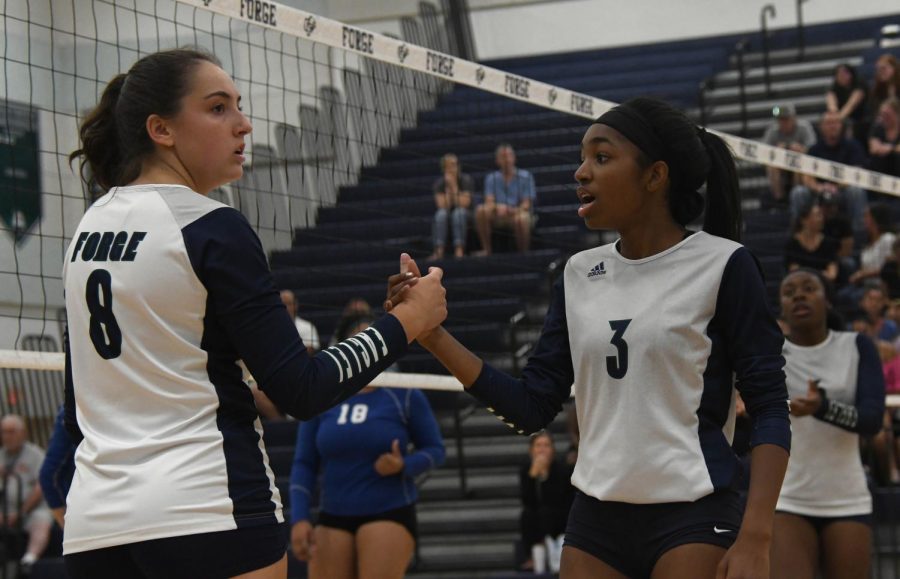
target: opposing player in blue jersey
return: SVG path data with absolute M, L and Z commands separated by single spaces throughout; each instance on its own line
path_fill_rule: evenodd
M 778 502 L 775 518 L 772 558 L 773 577 L 787 579 L 813 579 L 819 575 L 828 579 L 864 579 L 869 577 L 872 536 L 872 502 L 859 452 L 859 437 L 875 435 L 882 426 L 885 404 L 884 377 L 878 352 L 868 336 L 851 332 L 830 331 L 827 326 L 827 304 L 824 286 L 818 272 L 802 269 L 788 274 L 780 284 L 781 313 L 789 328 L 784 348 L 785 368 L 788 389 L 791 396 L 792 455 Z
M 426 398 L 420 390 L 370 387 L 317 417 L 300 425 L 291 476 L 290 499 L 292 521 L 291 544 L 297 558 L 309 561 L 310 579 L 400 579 L 404 577 L 417 540 L 416 490 L 415 477 L 443 463 L 445 452 L 439 428 Z M 310 504 L 316 488 L 320 489 L 321 502 L 315 529 L 311 524 Z M 362 317 L 353 322 L 351 335 L 368 327 L 371 320 Z M 416 450 L 411 453 L 405 451 L 411 442 Z
M 274 286 L 262 246 L 246 219 L 237 211 L 205 196 L 213 189 L 241 177 L 246 139 L 252 129 L 233 81 L 210 54 L 189 50 L 171 50 L 146 56 L 108 84 L 96 109 L 87 116 L 80 130 L 81 148 L 73 154 L 105 193 L 84 214 L 66 254 L 64 276 L 68 324 L 66 420 L 77 439 L 76 472 L 67 500 L 64 547 L 70 577 L 232 577 L 273 578 L 286 576 L 286 530 L 279 495 L 261 437 L 262 430 L 249 388 L 242 382 L 238 360 L 243 360 L 265 394 L 287 413 L 307 419 L 351 396 L 407 350 L 408 342 L 446 317 L 440 270 L 436 270 L 403 308 L 374 322 L 370 328 L 311 357 L 300 340 Z
M 734 161 L 724 141 L 692 124 L 681 112 L 660 101 L 640 97 L 606 112 L 587 130 L 581 144 L 582 161 L 575 174 L 580 215 L 590 229 L 616 229 L 619 241 L 573 255 L 556 285 L 541 337 L 520 379 L 515 379 L 482 362 L 440 327 L 419 341 L 499 417 L 521 432 L 535 432 L 554 418 L 574 387 L 581 442 L 573 479 L 578 492 L 567 526 L 561 573 L 564 579 L 640 577 L 667 578 L 768 578 L 774 508 L 788 459 L 790 432 L 782 353 L 783 337 L 768 307 L 759 266 L 750 252 L 736 242 L 741 230 L 740 202 Z M 740 465 L 730 446 L 734 420 L 736 385 L 753 420 L 752 474 L 744 517 L 735 487 L 740 477 Z M 409 283 L 399 274 L 391 277 L 388 301 L 400 303 Z M 685 227 L 704 211 L 700 188 L 706 184 L 704 230 L 692 233 Z M 415 278 L 415 263 L 407 263 Z

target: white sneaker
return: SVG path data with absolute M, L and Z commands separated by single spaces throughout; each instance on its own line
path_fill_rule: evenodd
M 542 574 L 547 572 L 547 551 L 545 545 L 537 544 L 531 548 L 532 559 L 534 566 L 534 572 L 537 574 Z
M 561 552 L 561 542 L 553 537 L 547 536 L 545 538 L 545 544 L 547 552 L 548 565 L 551 572 L 554 573 L 558 573 L 560 568 Z

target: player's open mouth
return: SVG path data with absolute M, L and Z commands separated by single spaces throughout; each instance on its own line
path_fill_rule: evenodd
M 581 204 L 578 210 L 578 215 L 583 218 L 585 213 L 589 210 L 595 200 L 595 197 L 589 193 L 582 187 L 577 188 L 577 195 Z
M 808 305 L 804 304 L 799 304 L 795 306 L 791 309 L 793 316 L 805 316 L 811 314 L 811 309 Z

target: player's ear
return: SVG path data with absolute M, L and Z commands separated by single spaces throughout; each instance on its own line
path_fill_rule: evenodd
M 645 172 L 645 186 L 649 192 L 654 192 L 664 191 L 668 183 L 669 168 L 666 162 L 659 160 L 650 165 Z
M 170 147 L 174 146 L 174 134 L 170 125 L 166 119 L 156 114 L 152 114 L 147 118 L 146 125 L 146 130 L 152 142 L 165 147 Z

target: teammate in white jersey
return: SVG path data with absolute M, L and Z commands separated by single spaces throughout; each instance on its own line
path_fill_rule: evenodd
M 792 454 L 778 502 L 774 528 L 772 559 L 773 577 L 787 579 L 813 579 L 820 575 L 828 579 L 864 579 L 869 577 L 872 536 L 872 498 L 868 489 L 859 449 L 859 437 L 875 435 L 881 428 L 885 404 L 884 378 L 878 351 L 867 336 L 853 332 L 830 331 L 826 324 L 828 305 L 819 272 L 803 269 L 788 274 L 780 285 L 781 314 L 789 327 L 784 352 L 788 391 L 791 396 Z
M 265 394 L 284 412 L 307 419 L 352 396 L 405 351 L 410 340 L 445 319 L 446 303 L 438 269 L 405 305 L 353 337 L 310 357 L 275 289 L 260 241 L 240 212 L 205 197 L 212 189 L 241 177 L 245 143 L 251 129 L 234 82 L 211 55 L 191 50 L 172 50 L 149 55 L 108 83 L 100 102 L 81 127 L 81 148 L 73 154 L 106 194 L 95 201 L 82 218 L 66 255 L 64 277 L 68 323 L 66 421 L 77 441 L 76 472 L 67 500 L 64 548 L 69 575 L 74 578 L 209 577 L 285 578 L 286 531 L 280 499 L 261 436 L 262 430 L 249 388 L 242 381 L 238 360 L 243 360 Z
M 519 380 L 486 365 L 441 328 L 419 339 L 476 397 L 519 432 L 535 432 L 552 420 L 574 387 L 581 442 L 572 482 L 579 491 L 570 513 L 561 568 L 562 579 L 648 577 L 655 579 L 733 577 L 760 579 L 768 577 L 773 515 L 788 457 L 790 430 L 781 351 L 784 339 L 766 302 L 760 268 L 750 253 L 736 242 L 741 229 L 740 202 L 734 161 L 723 140 L 694 126 L 681 112 L 658 100 L 636 98 L 604 114 L 586 131 L 581 146 L 582 163 L 575 174 L 580 215 L 590 229 L 614 229 L 621 235 L 618 242 L 573 255 L 556 285 L 540 339 Z M 734 428 L 735 385 L 740 392 L 753 421 L 752 477 L 745 511 L 735 490 L 741 477 L 740 464 L 730 446 Z M 401 301 L 407 285 L 399 274 L 392 277 L 388 305 Z M 698 190 L 706 183 L 704 230 L 694 233 L 685 228 L 704 211 L 704 198 Z M 417 273 L 407 255 L 400 261 Z

